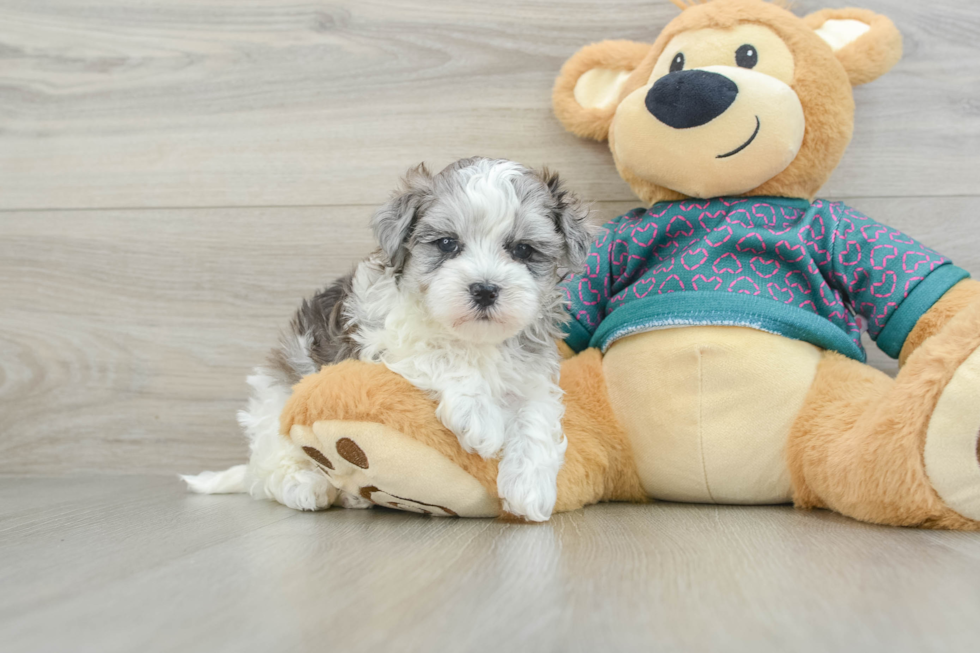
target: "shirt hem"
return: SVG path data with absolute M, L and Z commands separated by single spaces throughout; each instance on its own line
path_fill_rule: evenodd
M 752 328 L 812 344 L 862 362 L 867 358 L 862 347 L 836 326 L 824 318 L 793 306 L 779 303 L 767 298 L 737 293 L 700 291 L 696 293 L 675 293 L 636 300 L 613 311 L 602 323 L 591 339 L 589 346 L 598 348 L 604 352 L 618 339 L 644 331 L 689 326 L 735 326 Z

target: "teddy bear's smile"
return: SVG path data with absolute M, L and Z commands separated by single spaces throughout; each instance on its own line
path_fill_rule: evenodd
M 747 141 L 737 148 L 725 154 L 717 155 L 716 159 L 722 159 L 731 157 L 739 153 L 749 147 L 759 134 L 761 129 L 761 119 L 756 115 L 756 128 L 752 135 Z

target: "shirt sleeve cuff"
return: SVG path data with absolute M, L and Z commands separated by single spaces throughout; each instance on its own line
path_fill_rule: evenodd
M 879 348 L 894 360 L 898 358 L 907 338 L 922 316 L 957 283 L 970 276 L 966 270 L 950 264 L 938 268 L 921 281 L 903 301 L 888 320 L 876 341 Z
M 569 322 L 564 325 L 564 329 L 566 333 L 565 342 L 576 354 L 588 348 L 592 334 L 573 317 Z

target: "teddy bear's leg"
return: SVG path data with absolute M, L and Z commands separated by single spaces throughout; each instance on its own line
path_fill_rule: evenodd
M 381 506 L 442 516 L 492 517 L 499 514 L 500 508 L 495 489 L 496 463 L 463 451 L 454 435 L 443 427 L 435 416 L 435 404 L 411 384 L 381 365 L 347 361 L 337 365 L 325 367 L 297 384 L 280 417 L 280 429 L 312 459 L 335 487 Z
M 825 507 L 865 521 L 893 525 L 970 530 L 980 530 L 980 464 L 978 446 L 980 420 L 980 304 L 974 304 L 952 319 L 940 332 L 924 342 L 910 357 L 895 380 L 872 368 L 833 353 L 826 353 L 804 407 L 793 427 L 787 449 L 797 506 Z
M 281 417 L 281 429 L 314 461 L 336 486 L 380 505 L 430 514 L 484 517 L 502 514 L 496 490 L 497 462 L 464 452 L 455 435 L 443 426 L 435 416 L 435 403 L 399 376 L 380 365 L 349 361 L 323 369 L 298 383 Z M 565 463 L 559 474 L 555 512 L 572 510 L 603 500 L 644 500 L 628 444 L 609 407 L 599 353 L 592 350 L 563 363 L 561 384 L 566 393 L 565 433 L 568 440 Z
M 615 415 L 609 397 L 602 356 L 597 349 L 589 349 L 563 362 L 559 384 L 564 392 L 565 414 L 563 420 L 563 429 L 568 442 L 564 464 L 558 475 L 555 513 L 572 510 L 603 501 L 646 502 L 648 497 L 641 484 L 631 443 L 624 428 Z

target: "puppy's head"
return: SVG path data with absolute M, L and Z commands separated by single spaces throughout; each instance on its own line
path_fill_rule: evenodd
M 557 283 L 563 270 L 576 270 L 584 264 L 590 238 L 587 208 L 565 190 L 557 176 L 545 170 L 538 173 L 511 161 L 476 158 L 460 160 L 433 176 L 422 166 L 409 171 L 398 194 L 375 214 L 373 225 L 377 238 L 391 265 L 400 271 L 404 289 L 416 293 L 429 315 L 458 339 L 495 344 L 513 336 L 539 320 L 556 319 Z

